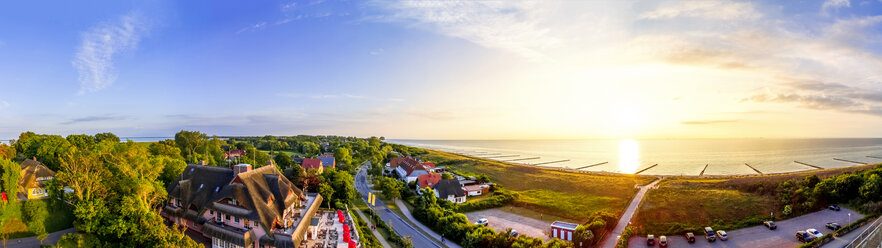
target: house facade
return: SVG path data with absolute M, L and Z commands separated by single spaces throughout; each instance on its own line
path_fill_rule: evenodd
M 488 193 L 489 193 L 490 187 L 489 185 L 485 184 L 475 184 L 471 185 L 467 185 L 463 187 L 466 192 L 468 196 L 475 196 L 482 195 Z
M 398 160 L 395 169 L 395 171 L 401 179 L 408 183 L 416 180 L 420 175 L 424 175 L 429 174 L 429 170 L 426 169 L 421 163 L 410 157 L 406 157 Z
M 48 197 L 48 192 L 45 188 L 45 182 L 54 178 L 55 172 L 51 170 L 43 164 L 36 160 L 35 158 L 25 160 L 21 164 L 21 177 L 19 180 L 19 186 L 22 192 L 19 192 L 15 195 L 22 199 L 39 199 Z M 14 192 L 8 192 L 11 194 Z
M 238 164 L 230 168 L 196 165 L 188 165 L 177 181 L 169 185 L 169 201 L 161 213 L 166 219 L 198 233 L 211 240 L 213 247 L 297 247 L 306 237 L 306 233 L 312 219 L 321 204 L 322 198 L 319 194 L 304 194 L 272 166 L 266 166 L 256 169 L 247 164 Z
M 578 226 L 578 224 L 559 221 L 556 221 L 551 224 L 551 232 L 552 238 L 557 238 L 568 241 L 572 241 L 574 232 Z
M 322 162 L 322 166 L 325 167 L 336 168 L 336 161 L 334 156 L 332 155 L 334 154 L 329 154 L 325 153 L 327 154 L 323 154 L 318 157 Z
M 301 164 L 304 170 L 308 171 L 310 169 L 314 169 L 318 171 L 318 174 L 320 174 L 324 171 L 324 167 L 321 159 L 315 158 L 304 158 Z
M 447 200 L 454 203 L 465 203 L 467 197 L 463 187 L 457 179 L 447 179 L 445 180 L 440 180 L 434 187 L 435 196 L 438 198 Z

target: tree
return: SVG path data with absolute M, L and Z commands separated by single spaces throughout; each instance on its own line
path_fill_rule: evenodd
M 451 174 L 447 173 L 442 173 L 441 178 L 445 180 L 452 179 L 453 179 L 453 176 Z
M 574 244 L 578 247 L 589 247 L 594 241 L 594 233 L 590 230 L 588 226 L 584 225 L 580 225 L 576 228 L 573 239 Z
M 292 166 L 293 162 L 289 156 L 283 152 L 278 152 L 280 153 L 277 153 L 273 160 L 274 160 L 277 165 L 283 170 Z
M 4 144 L 0 144 L 0 159 L 4 158 L 7 159 L 14 159 L 16 154 L 16 151 L 14 147 Z
M 82 149 L 87 149 L 93 147 L 96 142 L 94 141 L 96 141 L 95 137 L 88 135 L 84 134 L 80 134 L 78 135 L 69 135 L 65 138 L 71 145 Z
M 864 200 L 875 201 L 882 197 L 882 178 L 877 174 L 872 174 L 865 180 L 864 184 L 860 188 L 860 193 Z
M 302 166 L 298 164 L 294 163 L 290 168 L 290 170 L 286 170 L 287 173 L 285 174 L 286 178 L 287 178 L 298 187 L 303 188 L 304 182 L 306 179 L 306 173 Z
M 183 159 L 181 153 L 181 149 L 179 148 L 174 140 L 169 139 L 167 140 L 161 141 L 154 143 L 150 144 L 148 148 L 149 152 L 153 155 L 159 155 L 166 156 L 172 158 L 176 158 Z
M 334 156 L 336 160 L 343 164 L 347 165 L 351 164 L 352 157 L 350 153 L 350 150 L 345 147 L 338 147 L 334 149 Z
M 318 189 L 319 194 L 325 198 L 327 198 L 326 199 L 328 203 L 328 207 L 331 208 L 331 199 L 334 193 L 334 189 L 328 184 L 326 183 L 323 183 L 319 184 Z
M 24 218 L 27 224 L 28 229 L 35 234 L 42 244 L 43 241 L 48 235 L 45 228 L 45 221 L 48 216 L 47 206 L 45 201 L 39 200 L 28 200 L 30 201 L 25 201 L 23 209 Z
M 15 200 L 16 195 L 19 191 L 19 186 L 18 184 L 21 177 L 21 168 L 20 164 L 7 159 L 0 158 L 0 167 L 3 171 L 2 175 L 3 183 L 3 189 L 7 194 L 10 200 Z
M 385 198 L 390 200 L 400 198 L 401 196 L 400 192 L 402 188 L 404 188 L 403 182 L 388 177 L 384 177 L 380 179 L 380 186 L 382 193 Z
M 119 143 L 122 141 L 119 137 L 112 133 L 106 132 L 108 133 L 99 133 L 95 135 L 95 139 L 96 143 L 100 143 L 104 141 L 107 141 L 115 143 Z
M 789 205 L 785 205 L 784 210 L 783 208 L 782 214 L 785 216 L 790 216 L 788 215 L 792 214 L 792 207 Z
M 203 142 L 206 137 L 206 135 L 199 132 L 193 132 L 183 130 L 175 134 L 175 142 L 178 146 L 182 152 L 186 154 L 185 157 L 187 162 L 195 163 L 196 159 L 195 154 L 197 154 L 196 149 L 201 146 Z M 181 155 L 184 156 L 184 154 Z

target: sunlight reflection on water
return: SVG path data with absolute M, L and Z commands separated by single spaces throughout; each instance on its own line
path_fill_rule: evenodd
M 636 140 L 630 139 L 624 139 L 619 142 L 619 170 L 621 173 L 632 174 L 636 172 L 639 164 L 640 158 L 639 146 Z

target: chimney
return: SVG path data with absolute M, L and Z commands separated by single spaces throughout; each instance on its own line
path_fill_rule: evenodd
M 252 166 L 249 164 L 236 164 L 238 165 L 234 165 L 233 168 L 234 176 L 239 174 L 240 173 L 247 172 L 251 170 Z

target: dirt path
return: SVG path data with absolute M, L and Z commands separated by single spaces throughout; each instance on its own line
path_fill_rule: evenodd
M 641 186 L 639 191 L 632 200 L 623 215 L 622 215 L 613 231 L 606 235 L 604 239 L 602 247 L 607 248 L 612 248 L 616 246 L 616 242 L 619 236 L 623 233 L 624 229 L 628 226 L 634 214 L 639 206 L 647 191 L 656 185 L 661 179 L 657 179 L 646 186 Z

